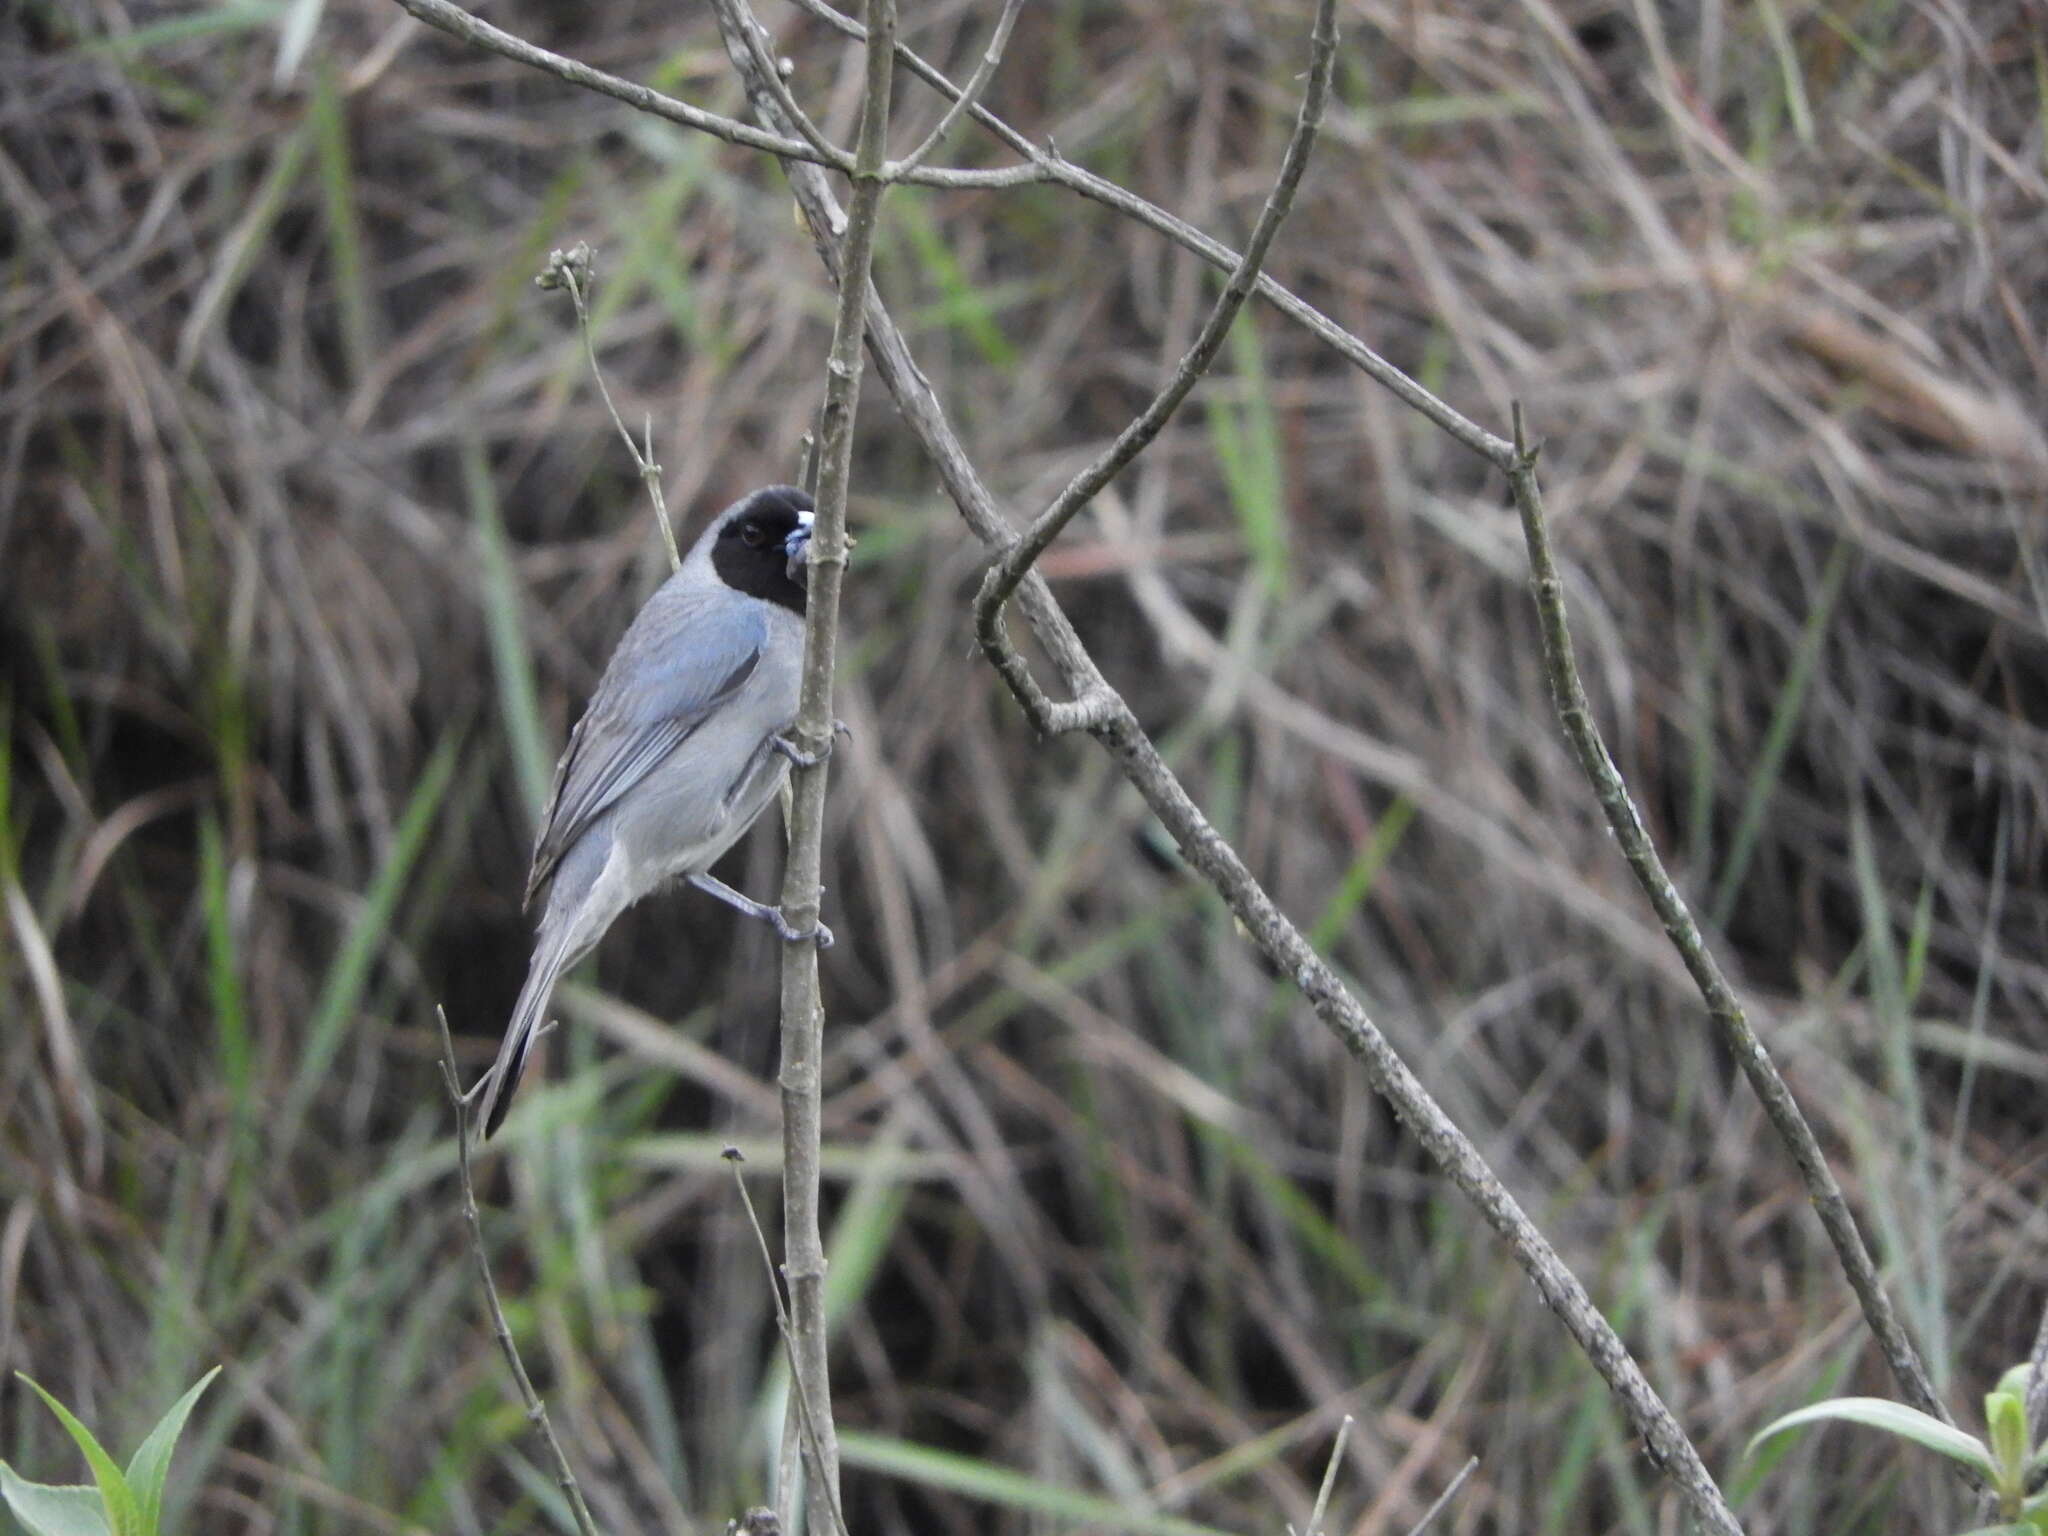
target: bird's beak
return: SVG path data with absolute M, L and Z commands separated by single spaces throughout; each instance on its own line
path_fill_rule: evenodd
M 809 512 L 798 512 L 798 526 L 786 538 L 784 547 L 787 560 L 786 572 L 789 580 L 800 584 L 804 582 L 813 523 L 813 514 Z

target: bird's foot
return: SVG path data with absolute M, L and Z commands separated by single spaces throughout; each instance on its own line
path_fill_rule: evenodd
M 789 943 L 815 942 L 820 951 L 830 949 L 835 941 L 830 929 L 819 919 L 806 929 L 798 929 L 786 919 L 779 908 L 768 908 L 769 918 L 782 940 Z
M 813 768 L 829 759 L 833 751 L 833 737 L 852 734 L 844 721 L 835 719 L 832 728 L 832 737 L 828 737 L 821 750 L 815 753 L 807 751 L 785 736 L 778 734 L 770 738 L 771 746 L 798 768 Z

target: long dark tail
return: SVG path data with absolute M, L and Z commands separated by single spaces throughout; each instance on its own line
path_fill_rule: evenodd
M 484 1081 L 478 1116 L 485 1139 L 495 1133 L 504 1119 L 558 979 L 574 958 L 558 937 L 548 937 L 538 945 L 496 1059 Z

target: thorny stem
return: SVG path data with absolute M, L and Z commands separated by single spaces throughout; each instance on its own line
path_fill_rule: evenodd
M 496 1341 L 509 1366 L 528 1418 L 543 1439 L 554 1467 L 556 1481 L 569 1506 L 579 1536 L 598 1536 L 598 1531 L 560 1441 L 553 1431 L 544 1402 L 534 1387 L 520 1355 L 497 1291 L 482 1231 L 470 1165 L 469 1102 L 459 1087 L 459 1068 L 444 1010 L 437 1006 L 435 1013 L 441 1048 L 440 1064 L 445 1088 L 455 1112 L 457 1161 L 462 1209 Z
M 1578 671 L 1567 624 L 1562 582 L 1552 552 L 1536 468 L 1539 447 L 1530 445 L 1519 401 L 1512 408 L 1515 455 L 1507 473 L 1529 554 L 1531 587 L 1537 609 L 1545 666 L 1556 712 L 1574 754 L 1633 873 L 1702 996 L 1717 1034 L 1736 1060 L 1797 1167 L 1804 1186 L 1895 1380 L 1913 1406 L 1945 1422 L 1954 1422 L 1935 1391 L 1913 1343 L 1902 1326 L 1827 1160 L 1788 1085 L 1779 1073 L 1661 859 L 1598 728 Z

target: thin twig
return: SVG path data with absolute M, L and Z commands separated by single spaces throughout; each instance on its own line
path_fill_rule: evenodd
M 1408 1532 L 1406 1536 L 1421 1536 L 1438 1516 L 1447 1508 L 1451 1501 L 1479 1464 L 1479 1458 L 1475 1455 L 1470 1457 L 1421 1518 Z
M 890 164 L 885 173 L 892 180 L 899 180 L 928 160 L 964 115 L 975 107 L 995 74 L 1008 42 L 1023 0 L 1006 0 L 983 54 L 974 72 L 925 139 L 901 160 Z
M 564 288 L 570 295 L 584 346 L 588 365 L 607 412 L 628 449 L 651 499 L 654 515 L 672 573 L 680 569 L 681 558 L 667 510 L 661 484 L 662 468 L 654 459 L 651 419 L 645 424 L 646 446 L 644 453 L 624 423 L 609 392 L 597 355 L 588 311 L 587 288 L 594 270 L 594 256 L 589 244 L 580 241 L 568 251 L 552 250 L 545 270 L 534 279 L 542 289 Z
M 1354 1417 L 1346 1413 L 1334 1438 L 1324 1475 L 1303 1536 L 1322 1536 L 1323 1526 L 1346 1444 L 1355 1424 Z M 1291 1524 L 1287 1530 L 1293 1536 Z
M 763 1259 L 779 1330 L 792 1371 L 792 1388 L 802 1424 L 804 1447 L 810 1457 L 811 1475 L 825 1493 L 829 1512 L 838 1536 L 849 1536 L 838 1500 L 836 1487 L 825 1477 L 819 1438 L 806 1389 L 796 1367 L 796 1339 L 789 1312 L 783 1298 L 781 1283 L 766 1236 L 745 1183 L 742 1165 L 745 1159 L 737 1147 L 727 1146 L 721 1155 L 732 1165 L 736 1187 Z
M 624 80 L 537 46 L 494 26 L 448 0 L 394 0 L 409 14 L 442 32 L 594 92 L 611 97 L 648 114 L 713 135 L 728 142 L 792 158 L 817 161 L 819 153 L 800 140 L 769 133 L 678 100 L 646 86 Z
M 982 105 L 974 104 L 967 115 L 1028 162 L 1001 174 L 1034 171 L 1035 175 L 1020 179 L 1055 184 L 1145 225 L 1224 272 L 1233 269 L 1241 257 L 1229 247 L 1138 194 L 1070 162 L 1049 146 L 1040 146 Z M 1482 428 L 1368 347 L 1364 342 L 1269 275 L 1261 273 L 1255 291 L 1345 359 L 1464 446 L 1506 471 L 1512 463 L 1513 445 Z M 896 56 L 918 78 L 950 100 L 959 101 L 966 93 L 934 66 L 899 41 Z M 851 38 L 866 39 L 860 23 L 822 0 L 797 0 L 807 12 Z M 924 168 L 902 179 L 918 184 L 956 185 L 947 170 Z
M 1523 528 L 1545 665 L 1555 709 L 1581 770 L 1590 784 L 1622 853 L 1703 998 L 1716 1032 L 1747 1078 L 1775 1132 L 1792 1157 L 1808 1195 L 1896 1382 L 1913 1406 L 1946 1422 L 1953 1422 L 1901 1323 L 1825 1156 L 1792 1093 L 1770 1057 L 1662 861 L 1599 730 L 1577 669 L 1567 623 L 1562 581 L 1556 569 L 1535 468 L 1540 448 L 1529 443 L 1520 402 L 1512 407 L 1515 455 L 1508 477 Z
M 794 133 L 764 133 L 539 47 L 469 15 L 450 0 L 395 0 L 402 8 L 441 31 L 663 119 L 699 129 L 736 144 L 765 150 L 793 162 L 822 165 L 821 156 Z M 1153 229 L 1220 270 L 1231 270 L 1240 257 L 1226 245 L 1131 191 L 1071 163 L 1049 147 L 1039 147 L 977 103 L 967 114 L 1028 158 L 1024 164 L 986 170 L 918 165 L 890 178 L 908 184 L 956 189 L 993 189 L 1045 183 L 1059 185 Z M 1512 462 L 1513 445 L 1485 430 L 1366 346 L 1363 341 L 1269 276 L 1261 274 L 1256 291 L 1341 356 L 1466 447 L 1506 470 Z M 927 62 L 899 44 L 896 55 L 922 79 L 955 101 L 965 93 Z M 818 0 L 798 0 L 807 10 L 850 36 L 865 41 L 863 24 Z
M 1281 166 L 1243 253 L 1193 342 L 1164 386 L 1103 453 L 1079 473 L 990 569 L 975 600 L 975 632 L 985 654 L 1029 708 L 1040 706 L 1033 723 L 1048 732 L 1052 717 L 1036 687 L 1016 688 L 1029 679 L 1021 658 L 1004 633 L 1002 609 L 1022 578 L 1073 516 L 1154 440 L 1209 367 L 1256 280 L 1267 253 L 1291 209 L 1321 124 L 1336 53 L 1334 0 L 1320 0 L 1312 27 L 1308 79 Z
M 852 170 L 853 156 L 827 138 L 798 102 L 790 88 L 781 63 L 770 49 L 771 40 L 764 26 L 755 21 L 743 29 L 740 41 L 748 52 L 758 78 L 774 99 L 782 117 L 822 158 L 823 163 L 843 172 Z
M 552 1428 L 544 1402 L 532 1384 L 503 1310 L 488 1259 L 470 1167 L 469 1102 L 459 1087 L 459 1068 L 444 1010 L 437 1005 L 435 1013 L 441 1048 L 440 1068 L 456 1120 L 456 1153 L 463 1214 L 483 1288 L 494 1335 L 511 1371 L 528 1418 L 541 1434 L 554 1466 L 557 1483 L 569 1505 L 579 1536 L 598 1536 L 598 1531 L 562 1446 Z

